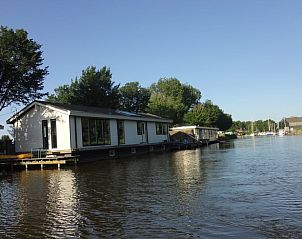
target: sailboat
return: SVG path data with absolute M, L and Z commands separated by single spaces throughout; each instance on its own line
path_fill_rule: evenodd
M 251 132 L 253 132 L 249 135 L 253 137 L 257 135 L 255 133 L 254 130 L 254 124 L 253 126 L 254 122 L 252 120 L 251 127 Z
M 273 135 L 277 134 L 275 133 L 275 129 L 274 128 L 272 132 L 271 127 L 270 120 L 268 117 L 268 132 L 267 130 L 266 135 Z M 275 125 L 273 122 L 273 127 L 275 127 Z
M 285 133 L 286 122 L 284 117 L 283 121 L 284 119 L 284 127 L 285 128 L 281 129 L 278 127 L 279 128 L 278 131 L 278 136 L 285 136 L 286 132 Z

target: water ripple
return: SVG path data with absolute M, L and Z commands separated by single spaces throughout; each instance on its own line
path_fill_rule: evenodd
M 264 137 L 262 138 L 236 140 L 229 144 L 217 145 L 202 149 L 134 157 L 125 159 L 105 161 L 57 170 L 33 170 L 16 172 L 0 176 L 0 238 L 203 238 L 302 238 L 302 203 L 300 187 L 302 183 L 302 137 Z

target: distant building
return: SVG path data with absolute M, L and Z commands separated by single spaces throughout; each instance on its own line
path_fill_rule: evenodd
M 302 117 L 290 117 L 285 119 L 286 123 L 286 127 L 288 127 L 290 131 L 296 130 L 298 129 L 302 129 Z
M 4 129 L 4 126 L 2 125 L 0 125 L 0 129 Z

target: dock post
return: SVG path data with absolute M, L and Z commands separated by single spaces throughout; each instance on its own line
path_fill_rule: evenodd
M 58 162 L 58 170 L 60 170 L 60 164 Z
M 43 164 L 41 164 L 41 170 L 43 170 Z
M 28 168 L 28 165 L 26 163 L 25 166 L 26 172 Z

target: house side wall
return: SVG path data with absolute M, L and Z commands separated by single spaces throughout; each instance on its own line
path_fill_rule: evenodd
M 125 139 L 125 145 L 138 144 L 142 143 L 142 135 L 138 135 L 137 132 L 137 121 L 124 121 Z
M 48 139 L 49 149 L 54 150 L 66 150 L 70 149 L 70 143 L 69 120 L 69 115 L 58 112 L 47 108 L 42 106 L 37 105 L 31 109 L 18 120 L 14 124 L 15 144 L 15 148 L 16 152 L 30 152 L 34 148 L 43 148 L 42 131 L 42 120 L 48 120 Z M 52 144 L 51 140 L 50 119 L 56 119 L 57 139 L 57 149 L 51 149 Z
M 149 143 L 160 143 L 166 141 L 168 141 L 169 137 L 168 136 L 168 128 L 167 130 L 167 134 L 165 135 L 157 135 L 156 132 L 156 123 L 154 122 L 148 122 L 148 135 Z M 167 124 L 165 124 L 166 126 L 167 128 Z
M 115 119 L 110 119 L 110 127 L 111 145 L 103 145 L 83 146 L 82 135 L 82 126 L 81 117 L 76 117 L 76 120 L 75 120 L 73 115 L 70 120 L 71 134 L 71 142 L 72 148 L 76 148 L 75 137 L 76 133 L 77 137 L 77 148 L 82 149 L 90 149 L 101 148 L 111 146 L 118 146 L 118 141 L 117 120 Z M 144 140 L 142 135 L 137 135 L 137 121 L 124 120 L 124 128 L 125 142 L 124 146 L 141 144 Z M 161 143 L 168 140 L 168 135 L 156 135 L 156 122 L 147 122 L 148 139 L 148 143 Z M 75 122 L 76 122 L 76 126 L 77 132 L 75 133 Z
M 111 119 L 110 122 L 110 129 L 111 141 L 111 145 L 113 146 L 117 146 L 118 144 L 118 139 L 117 124 L 117 120 L 113 119 Z

